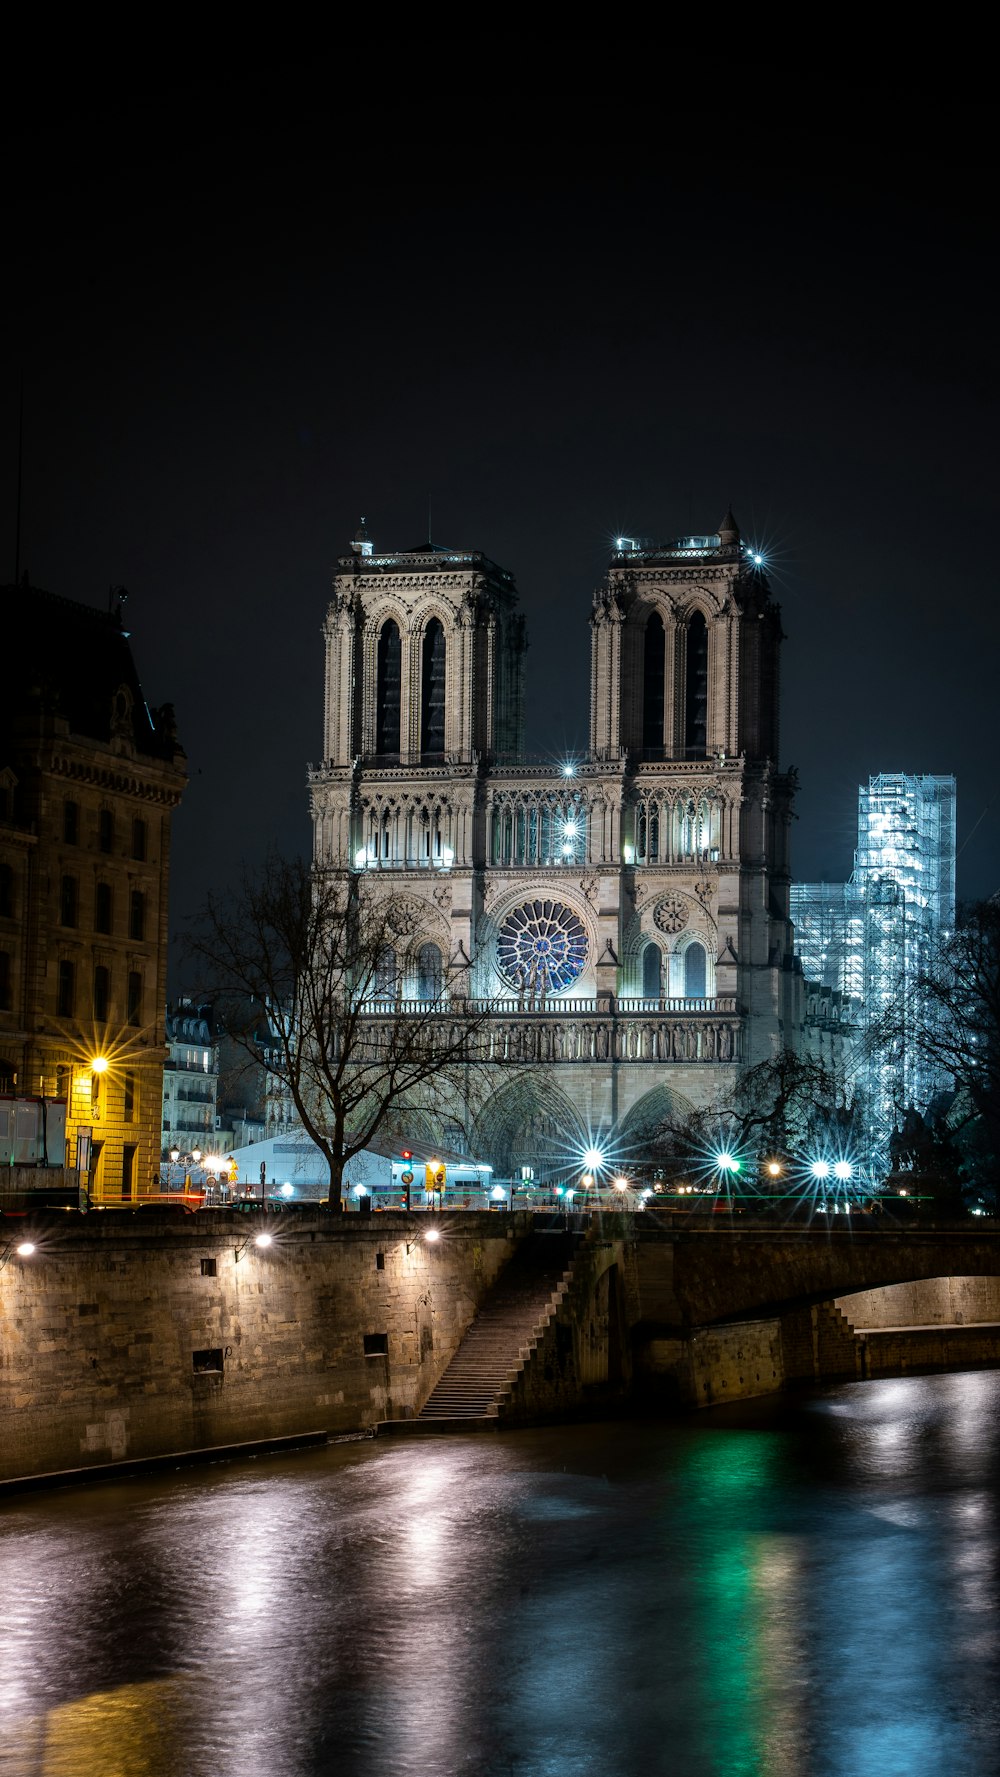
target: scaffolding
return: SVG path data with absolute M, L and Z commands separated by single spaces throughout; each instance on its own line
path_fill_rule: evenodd
M 935 1094 L 950 1085 L 946 1075 L 915 1045 L 909 1023 L 909 1011 L 916 983 L 955 924 L 956 784 L 953 776 L 878 774 L 859 790 L 858 845 L 852 882 L 862 903 L 863 1029 L 869 1033 L 891 1025 L 895 1041 L 868 1065 L 868 1094 L 879 1125 L 895 1126 L 911 1106 L 924 1113 Z
M 889 1135 L 911 1105 L 923 1114 L 935 1095 L 951 1083 L 915 1042 L 909 1016 L 913 993 L 920 976 L 955 925 L 956 780 L 951 776 L 879 773 L 859 788 L 858 842 L 850 882 L 792 884 L 791 913 L 795 926 L 795 944 L 806 977 L 851 995 L 862 1003 L 861 1045 L 855 1079 L 864 1090 L 870 1111 L 871 1165 L 876 1170 L 888 1150 Z

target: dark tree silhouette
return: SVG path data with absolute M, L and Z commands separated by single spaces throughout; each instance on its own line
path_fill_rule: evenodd
M 305 862 L 272 857 L 258 875 L 246 874 L 234 899 L 210 897 L 186 948 L 199 969 L 198 993 L 226 1002 L 228 1032 L 251 1062 L 267 1067 L 286 1085 L 304 1129 L 324 1155 L 329 1171 L 329 1203 L 336 1208 L 341 1202 L 346 1162 L 399 1122 L 408 1107 L 439 1108 L 461 1089 L 463 1101 L 476 1060 L 476 1033 L 483 1019 L 468 1012 L 466 973 L 447 964 L 419 1001 L 402 999 L 402 964 L 419 939 L 412 905 L 361 878 L 315 872 Z

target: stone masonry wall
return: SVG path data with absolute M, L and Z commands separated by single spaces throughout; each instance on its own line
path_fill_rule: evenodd
M 10 1253 L 0 1275 L 0 1479 L 317 1430 L 347 1431 L 415 1413 L 430 1391 L 527 1225 L 528 1218 L 465 1214 L 458 1220 L 405 1214 L 335 1220 L 320 1212 L 290 1212 L 276 1217 L 143 1210 L 87 1216 L 51 1215 L 31 1228 L 38 1250 L 29 1260 Z M 0 1253 L 26 1230 L 11 1219 L 0 1240 Z M 251 1240 L 262 1228 L 275 1236 L 265 1252 Z M 443 1236 L 432 1246 L 422 1238 L 432 1224 Z

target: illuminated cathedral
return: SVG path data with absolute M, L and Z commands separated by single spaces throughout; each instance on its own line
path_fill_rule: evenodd
M 337 570 L 326 625 L 324 760 L 309 773 L 315 862 L 324 869 L 364 874 L 397 908 L 398 948 L 387 953 L 382 991 L 400 1004 L 461 1001 L 486 1017 L 491 1064 L 489 1091 L 478 1089 L 455 1128 L 428 1127 L 428 1139 L 459 1144 L 504 1173 L 594 1137 L 626 1156 L 672 1112 L 725 1100 L 738 1070 L 805 1042 L 806 1005 L 789 922 L 789 839 L 795 778 L 778 764 L 780 616 L 762 560 L 747 547 L 730 511 L 716 532 L 650 545 L 621 537 L 591 601 L 590 745 L 579 757 L 538 764 L 522 751 L 525 624 L 512 575 L 479 552 L 431 546 L 384 554 L 362 528 Z

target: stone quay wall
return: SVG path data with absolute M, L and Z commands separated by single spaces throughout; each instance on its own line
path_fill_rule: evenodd
M 4 1217 L 0 1235 L 0 1431 L 0 1480 L 316 1431 L 347 1432 L 417 1412 L 531 1220 L 525 1215 L 462 1214 L 458 1231 L 453 1218 L 401 1213 L 361 1218 L 298 1210 L 275 1215 L 147 1209 L 76 1217 L 56 1212 L 26 1220 Z M 22 1260 L 13 1248 L 30 1232 L 36 1253 Z M 274 1236 L 266 1251 L 253 1244 L 259 1231 Z M 442 1237 L 431 1245 L 423 1237 L 432 1228 Z

